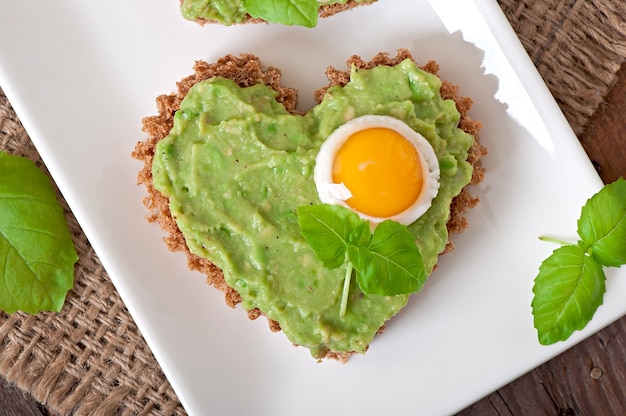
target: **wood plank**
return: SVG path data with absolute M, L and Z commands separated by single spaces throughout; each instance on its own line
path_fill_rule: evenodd
M 33 398 L 22 390 L 9 383 L 2 377 L 0 377 L 0 415 L 5 416 L 48 416 L 49 414 L 43 407 L 38 405 Z
M 586 131 L 580 138 L 582 145 L 597 169 L 601 177 L 605 183 L 614 182 L 619 176 L 626 178 L 626 118 L 624 109 L 626 108 L 626 63 L 618 73 L 618 80 L 607 96 L 604 103 L 594 115 Z

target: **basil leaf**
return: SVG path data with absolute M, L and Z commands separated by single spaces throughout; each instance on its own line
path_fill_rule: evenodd
M 338 268 L 348 260 L 351 265 L 345 281 L 347 286 L 352 268 L 356 269 L 356 280 L 363 293 L 390 296 L 413 293 L 421 289 L 427 277 L 422 258 L 413 236 L 405 226 L 388 219 L 377 225 L 372 236 L 370 229 L 369 221 L 362 220 L 357 214 L 347 208 L 330 204 L 297 207 L 298 219 L 302 234 L 318 257 L 328 269 Z M 346 288 L 345 286 L 342 304 L 342 317 L 345 310 Z
M 370 225 L 369 221 L 362 220 L 356 213 L 358 221 L 359 220 L 358 224 L 354 227 L 353 231 L 348 235 L 347 242 L 348 244 L 356 246 L 368 246 L 370 243 L 372 238 L 372 234 L 370 229 Z
M 73 287 L 74 273 L 74 265 L 78 258 L 65 218 L 63 210 L 56 197 L 55 191 L 48 177 L 35 166 L 30 160 L 0 152 L 0 308 L 9 313 L 19 310 L 33 314 L 45 310 L 58 311 L 62 308 L 67 292 Z
M 364 231 L 366 231 L 369 239 L 370 233 L 368 223 L 360 219 L 358 215 L 350 210 L 336 205 L 322 204 L 324 205 L 302 206 L 297 208 L 298 220 L 302 235 L 311 247 L 319 260 L 323 262 L 324 266 L 330 269 L 338 268 L 346 262 L 346 249 L 348 244 L 356 244 L 364 239 Z
M 298 25 L 308 27 L 315 27 L 318 20 L 318 14 L 319 4 L 317 0 L 243 0 L 243 5 L 248 14 L 255 18 L 259 18 L 271 23 L 278 23 L 288 25 Z
M 596 262 L 593 257 L 586 255 L 583 247 L 576 245 L 567 245 L 556 249 L 541 265 L 533 287 L 534 298 L 531 305 L 534 317 L 534 325 L 538 332 L 539 342 L 544 345 L 552 344 L 567 339 L 574 331 L 584 328 L 591 319 L 597 309 L 602 303 L 606 288 L 605 283 L 606 278 L 601 265 Z
M 607 185 L 591 198 L 587 202 L 583 208 L 578 224 L 578 234 L 591 250 L 589 251 L 601 265 L 618 267 L 626 263 L 626 182 L 623 177 L 616 181 Z
M 359 247 L 349 246 L 348 251 L 349 259 L 357 271 L 356 279 L 362 291 L 366 294 L 376 294 L 389 296 L 412 293 L 420 290 L 426 279 L 426 275 L 422 258 L 413 236 L 406 227 L 394 221 L 387 220 L 377 225 L 368 247 Z

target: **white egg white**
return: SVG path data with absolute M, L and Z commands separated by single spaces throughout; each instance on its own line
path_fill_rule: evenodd
M 314 180 L 320 200 L 324 203 L 335 204 L 350 208 L 362 218 L 375 224 L 389 219 L 408 226 L 421 216 L 430 208 L 432 201 L 438 193 L 440 172 L 438 159 L 430 143 L 420 134 L 412 129 L 405 123 L 393 117 L 376 115 L 366 115 L 350 120 L 333 131 L 321 146 L 317 156 L 314 172 Z M 361 130 L 380 127 L 394 130 L 408 140 L 416 148 L 423 169 L 424 185 L 421 193 L 413 204 L 404 211 L 389 217 L 375 217 L 367 215 L 348 206 L 345 201 L 353 196 L 343 183 L 339 184 L 333 183 L 332 176 L 332 169 L 335 156 L 346 140 L 353 134 Z

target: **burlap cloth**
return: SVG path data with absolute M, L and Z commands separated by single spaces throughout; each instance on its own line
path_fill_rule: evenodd
M 44 313 L 34 316 L 18 313 L 10 316 L 0 312 L 0 373 L 9 381 L 29 392 L 53 414 L 70 415 L 183 415 L 185 412 L 72 214 L 68 210 L 67 217 L 80 257 L 76 270 L 75 288 L 69 293 L 65 308 L 59 313 Z M 623 0 L 499 0 L 501 6 L 576 133 L 582 133 L 589 118 L 595 111 L 614 82 L 618 70 L 626 58 L 626 8 Z M 36 150 L 0 89 L 0 149 L 32 159 L 45 169 Z

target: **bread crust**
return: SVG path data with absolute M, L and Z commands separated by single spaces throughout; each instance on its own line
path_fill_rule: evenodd
M 264 66 L 256 56 L 249 54 L 238 56 L 228 55 L 212 63 L 197 61 L 194 66 L 194 73 L 177 82 L 177 91 L 171 94 L 161 95 L 156 99 L 158 114 L 142 119 L 143 130 L 149 137 L 145 140 L 137 143 L 131 157 L 143 162 L 143 166 L 138 174 L 137 183 L 146 187 L 148 193 L 144 200 L 144 204 L 149 211 L 148 221 L 158 223 L 165 232 L 164 240 L 169 250 L 185 252 L 189 269 L 198 271 L 206 276 L 206 282 L 224 293 L 226 305 L 236 307 L 241 301 L 241 295 L 226 283 L 222 271 L 208 260 L 191 253 L 186 245 L 184 237 L 170 214 L 168 198 L 161 194 L 154 186 L 152 180 L 152 163 L 157 143 L 169 134 L 174 122 L 174 115 L 190 88 L 198 82 L 217 76 L 231 79 L 241 87 L 264 84 L 274 89 L 277 93 L 277 101 L 284 105 L 289 112 L 296 114 L 297 90 L 281 85 L 281 73 L 279 69 L 269 66 Z M 460 233 L 470 226 L 464 214 L 479 203 L 478 197 L 471 195 L 467 188 L 471 185 L 476 185 L 483 180 L 485 174 L 480 160 L 487 152 L 486 148 L 480 144 L 478 137 L 481 123 L 472 119 L 468 113 L 473 104 L 470 98 L 457 96 L 458 87 L 442 80 L 441 94 L 444 99 L 453 99 L 461 116 L 459 127 L 476 138 L 468 154 L 468 160 L 474 168 L 471 181 L 452 202 L 450 216 L 447 226 L 450 235 Z M 349 82 L 351 68 L 368 69 L 381 65 L 394 66 L 408 58 L 413 59 L 408 50 L 400 48 L 394 58 L 381 52 L 368 62 L 355 55 L 347 59 L 347 71 L 329 67 L 326 73 L 329 83 L 315 92 L 315 100 L 320 103 L 327 89 L 336 85 L 344 86 Z M 325 358 L 335 359 L 345 363 L 351 353 L 328 352 Z M 421 68 L 428 72 L 437 75 L 439 67 L 436 62 L 430 61 Z M 256 308 L 247 312 L 250 319 L 256 319 L 264 314 Z M 269 326 L 272 331 L 280 331 L 280 325 L 275 321 L 268 318 Z M 454 249 L 449 238 L 444 253 Z M 383 331 L 384 325 L 378 332 Z

